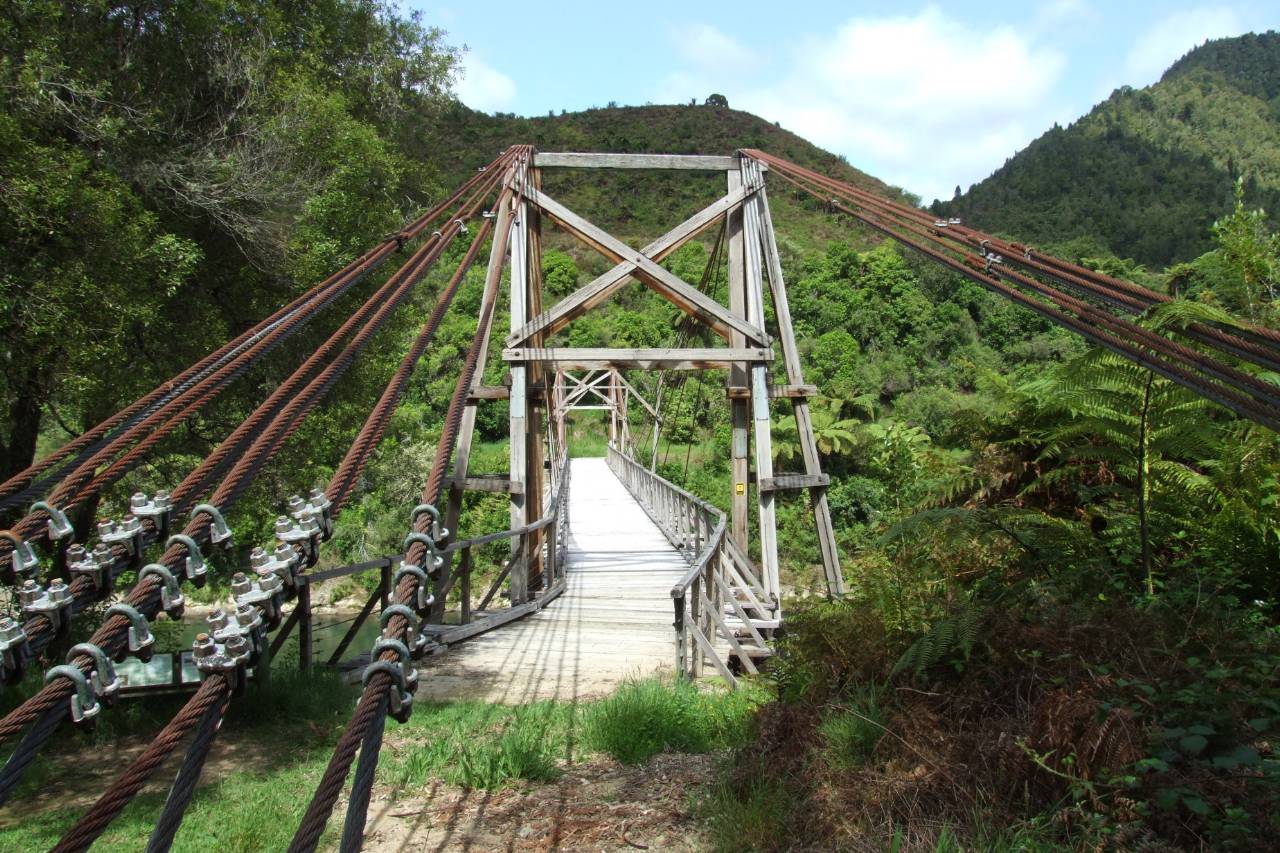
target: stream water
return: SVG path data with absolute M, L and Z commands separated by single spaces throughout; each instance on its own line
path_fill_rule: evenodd
M 206 617 L 210 611 L 203 609 L 194 609 L 183 616 L 181 638 L 173 647 L 159 650 L 148 663 L 132 657 L 115 666 L 123 686 L 133 687 L 174 684 L 175 653 L 181 651 L 181 684 L 191 684 L 200 680 L 190 652 L 192 642 L 198 634 L 207 629 Z M 355 610 L 319 611 L 313 613 L 313 653 L 315 661 L 322 663 L 336 650 L 342 638 L 358 614 Z M 353 657 L 371 648 L 379 633 L 379 623 L 376 612 L 365 620 L 343 656 Z M 292 641 L 280 652 L 280 656 L 297 655 L 296 644 Z M 297 636 L 296 627 L 291 639 Z

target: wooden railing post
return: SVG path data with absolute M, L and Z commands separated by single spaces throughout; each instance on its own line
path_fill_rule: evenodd
M 460 594 L 460 618 L 461 624 L 469 624 L 471 620 L 471 595 L 472 565 L 471 548 L 467 547 L 462 550 L 460 562 L 461 581 Z
M 311 668 L 313 639 L 310 584 L 304 582 L 298 586 L 298 602 L 297 606 L 301 612 L 299 624 L 299 657 L 300 669 L 304 672 L 309 672 Z

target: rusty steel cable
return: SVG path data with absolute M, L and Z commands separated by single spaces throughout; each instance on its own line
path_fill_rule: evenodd
M 956 222 L 941 223 L 925 212 L 820 174 L 756 150 L 750 148 L 744 152 L 795 178 L 799 177 L 849 201 L 865 205 L 881 213 L 929 231 L 934 240 L 962 242 L 985 253 L 998 254 L 1004 262 L 1050 278 L 1056 282 L 1131 313 L 1141 314 L 1152 308 L 1172 301 L 1172 297 L 1127 281 L 1096 272 L 1044 253 L 1037 252 L 1022 244 L 1006 241 Z M 1192 321 L 1176 331 L 1198 342 L 1272 370 L 1280 366 L 1280 332 L 1244 323 L 1227 327 Z M 806 186 L 805 191 L 821 196 Z
M 197 725 L 196 732 L 176 776 L 146 847 L 146 853 L 167 853 L 171 846 L 195 791 L 198 780 L 229 703 L 229 697 L 222 702 L 210 705 Z
M 52 849 L 52 853 L 77 853 L 87 850 L 141 789 L 155 769 L 163 763 L 192 729 L 196 728 L 209 710 L 225 706 L 229 692 L 228 681 L 218 673 L 206 678 L 193 696 L 147 747 L 63 836 Z
M 1032 290 L 1058 305 L 1097 325 L 1101 325 L 1128 339 L 1157 351 L 1190 369 L 1203 371 L 1247 396 L 1238 399 L 1238 405 L 1250 406 L 1249 400 L 1265 417 L 1267 408 L 1257 408 L 1257 404 L 1280 411 L 1280 388 L 1243 371 L 1217 361 L 1195 350 L 1143 327 L 1101 311 L 1095 306 L 1057 290 L 1051 286 L 999 263 L 983 264 L 979 259 L 949 236 L 899 219 L 887 224 L 906 230 L 922 239 L 935 242 L 956 253 L 968 264 L 983 266 L 985 271 Z M 786 181 L 793 179 L 783 171 L 778 174 Z M 870 214 L 884 221 L 877 210 Z M 1237 339 L 1240 346 L 1247 343 Z
M 343 269 L 225 347 L 184 373 L 183 381 L 171 380 L 172 389 L 165 398 L 138 415 L 117 434 L 88 449 L 75 460 L 76 468 L 64 477 L 46 500 L 64 511 L 100 492 L 137 465 L 154 445 L 220 393 L 229 384 L 379 266 L 398 248 L 417 236 L 484 177 L 481 173 L 463 184 L 455 193 Z M 44 533 L 45 512 L 29 513 L 14 529 L 23 540 L 39 539 Z M 103 471 L 102 467 L 135 439 L 145 435 L 143 441 Z M 0 543 L 0 557 L 10 545 L 5 542 Z M 147 408 L 139 403 L 129 408 Z
M 289 848 L 290 853 L 308 853 L 314 851 L 344 785 L 357 751 L 373 726 L 382 724 L 388 691 L 394 683 L 384 671 L 375 671 L 369 677 L 348 727 L 344 732 L 316 789 Z M 470 381 L 462 382 L 462 374 L 474 375 L 480 348 L 488 339 L 485 329 L 491 321 L 501 269 L 500 263 L 490 268 L 486 283 L 480 326 L 470 348 L 445 419 L 445 424 L 423 495 L 425 504 L 438 499 L 451 451 L 447 454 L 442 450 L 455 444 Z M 505 255 L 511 229 L 506 214 L 513 193 L 507 180 L 496 206 L 501 222 L 494 235 L 493 257 L 500 258 Z M 416 598 L 417 580 L 407 572 L 395 588 L 393 600 L 401 604 L 412 604 Z M 402 639 L 410 625 L 401 614 L 393 614 L 387 623 L 383 635 Z M 420 564 L 427 555 L 425 544 L 411 542 L 404 559 L 407 563 Z M 416 533 L 428 533 L 432 525 L 426 513 L 417 515 L 413 526 Z M 532 149 L 521 145 L 517 162 L 506 173 L 511 176 L 519 162 L 529 159 Z M 384 651 L 379 659 L 394 662 L 395 652 Z
M 232 458 L 244 442 L 257 436 L 275 421 L 268 418 L 278 417 L 289 398 L 297 392 L 297 387 L 310 375 L 332 348 L 342 342 L 358 319 L 376 318 L 357 337 L 361 342 L 355 347 L 349 346 L 338 360 L 342 362 L 341 369 L 328 371 L 321 375 L 331 381 L 344 370 L 407 294 L 411 285 L 425 272 L 424 261 L 438 257 L 449 240 L 432 238 L 346 323 L 284 383 L 174 491 L 175 515 L 182 513 L 194 502 L 194 489 L 218 469 L 216 462 Z M 52 631 L 52 625 L 45 616 L 37 614 L 26 621 L 23 626 L 35 648 L 43 647 Z M 235 469 L 235 488 L 242 489 L 264 461 L 274 454 L 276 448 L 257 448 L 255 465 Z M 93 583 L 84 577 L 77 577 L 69 587 L 74 601 L 80 603 L 92 600 L 96 593 Z M 185 556 L 185 548 L 179 545 L 167 550 L 161 561 L 169 568 L 177 567 Z M 197 538 L 203 536 L 208 526 L 208 519 L 202 516 L 191 523 L 183 533 Z M 447 229 L 450 240 L 460 227 L 456 218 Z M 457 213 L 465 215 L 476 206 L 477 201 L 473 200 Z M 149 578 L 150 589 L 157 589 L 160 581 Z M 493 180 L 483 183 L 480 192 L 487 192 Z M 124 628 L 124 617 L 115 617 L 118 627 Z M 4 724 L 0 720 L 0 742 L 4 739 Z M 229 498 L 225 493 L 220 499 L 227 502 L 238 495 Z M 306 400 L 313 403 L 316 399 L 313 392 Z M 317 387 L 314 381 L 308 388 L 313 390 Z M 148 603 L 155 596 L 147 596 Z
M 338 513 L 348 500 L 355 483 L 373 450 L 380 442 L 391 417 L 404 393 L 415 367 L 433 338 L 464 278 L 473 265 L 492 228 L 491 220 L 485 220 L 452 277 L 442 292 L 433 311 L 378 402 L 369 418 L 331 479 L 326 495 L 332 502 L 331 512 Z
M 342 465 L 332 478 L 329 493 L 345 495 L 337 487 L 357 475 L 376 446 L 406 386 L 413 369 L 438 328 L 464 276 L 473 263 L 490 229 L 487 221 L 479 231 L 451 279 L 440 295 L 436 306 L 410 351 L 390 381 L 379 403 L 370 414 Z M 216 734 L 216 725 L 226 707 L 225 703 L 210 706 L 200 724 L 200 731 L 175 782 L 147 850 L 167 850 L 172 842 L 210 746 Z M 104 807 L 102 816 L 92 825 L 99 832 L 117 815 Z M 56 708 L 46 714 L 46 719 L 54 718 L 54 724 L 64 713 Z M 123 794 L 112 799 L 112 805 L 128 803 Z M 341 503 L 334 503 L 334 518 L 341 511 Z M 32 732 L 43 731 L 47 726 L 38 723 Z M 376 740 L 379 745 L 381 726 L 376 726 L 378 734 Z M 366 776 L 372 773 L 371 765 L 364 771 Z M 378 746 L 372 746 L 375 757 Z
M 1064 326 L 1107 348 L 1134 359 L 1163 376 L 1213 400 L 1242 416 L 1274 428 L 1280 420 L 1280 411 L 1272 402 L 1278 389 L 1258 378 L 1216 361 L 1197 351 L 1066 295 L 1030 277 L 990 264 L 971 254 L 958 259 L 902 233 L 905 229 L 925 238 L 917 229 L 903 228 L 901 222 L 886 223 L 879 217 L 865 210 L 857 210 L 825 198 L 840 211 L 917 251 L 944 263 L 982 285 L 1029 307 L 1056 323 Z M 779 177 L 801 190 L 822 199 L 823 195 L 790 174 L 787 166 L 777 167 L 775 158 L 770 161 Z M 1048 306 L 1016 289 L 1000 283 L 997 275 L 1029 288 L 1053 302 L 1056 310 L 1044 311 Z M 1202 376 L 1202 371 L 1234 387 L 1225 387 Z
M 308 386 L 312 391 L 300 395 L 258 432 L 254 445 L 234 465 L 210 500 L 217 506 L 225 506 L 237 497 L 269 454 L 273 437 L 304 407 L 314 403 L 316 390 L 346 367 L 403 297 L 381 307 L 336 361 Z M 66 679 L 57 679 L 0 720 L 0 742 L 9 739 L 71 694 L 73 688 Z M 113 657 L 122 649 L 129 624 L 126 617 L 112 615 L 89 639 Z M 149 617 L 158 611 L 160 580 L 153 575 L 134 585 L 124 601 Z M 415 275 L 393 276 L 401 282 L 396 292 L 407 293 L 414 281 L 425 272 L 421 258 L 430 255 L 438 256 L 448 239 L 442 239 L 426 245 L 419 252 L 418 263 L 411 262 L 405 266 Z M 211 519 L 203 513 L 194 517 L 182 532 L 200 543 L 207 542 Z M 171 569 L 179 567 L 186 556 L 185 546 L 175 544 L 166 550 L 159 562 Z M 37 616 L 27 621 L 28 632 L 50 632 L 52 627 L 44 617 Z M 450 240 L 461 228 L 461 216 L 446 229 Z M 461 212 L 473 211 L 483 199 L 483 194 L 468 204 Z M 80 656 L 75 663 L 84 670 L 92 665 L 92 660 Z M 487 194 L 497 179 L 484 181 L 483 192 Z M 72 584 L 72 592 L 77 595 L 77 584 Z M 498 162 L 505 162 L 509 154 L 500 158 Z

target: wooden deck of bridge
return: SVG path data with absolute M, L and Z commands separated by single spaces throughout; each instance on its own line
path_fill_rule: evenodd
M 628 676 L 642 676 L 674 668 L 673 606 L 669 591 L 688 566 L 619 481 L 602 458 L 572 459 L 566 591 L 546 608 L 520 620 L 453 646 L 443 655 L 423 661 L 418 701 L 472 698 L 512 704 L 541 699 L 575 701 L 607 694 Z

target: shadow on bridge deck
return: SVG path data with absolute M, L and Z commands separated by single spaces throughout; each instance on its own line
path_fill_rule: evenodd
M 668 592 L 688 567 L 684 559 L 670 544 L 601 458 L 572 459 L 566 591 L 548 607 L 524 619 L 459 644 L 440 657 L 424 662 L 418 700 L 480 699 L 510 704 L 546 699 L 574 702 L 607 694 L 628 676 L 643 676 L 672 667 L 674 659 L 673 604 Z

